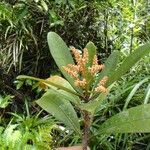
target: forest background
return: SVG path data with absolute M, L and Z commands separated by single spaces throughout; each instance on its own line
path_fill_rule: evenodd
M 42 92 L 33 81 L 29 80 L 25 82 L 17 81 L 16 77 L 21 74 L 25 74 L 42 78 L 47 78 L 51 75 L 61 74 L 50 54 L 46 38 L 49 31 L 53 31 L 61 36 L 68 46 L 74 46 L 79 49 L 83 49 L 90 40 L 96 45 L 99 59 L 103 62 L 113 51 L 118 50 L 122 53 L 120 60 L 122 60 L 131 53 L 138 47 L 149 41 L 150 35 L 150 0 L 92 0 L 88 1 L 84 0 L 0 0 L 0 134 L 0 146 L 7 147 L 14 147 L 19 145 L 15 144 L 21 139 L 21 143 L 28 147 L 34 144 L 37 149 L 57 147 L 64 145 L 72 145 L 79 142 L 79 138 L 75 136 L 68 137 L 55 123 L 59 123 L 53 117 L 49 115 L 33 102 L 40 97 Z M 150 74 L 150 58 L 146 57 L 139 62 L 121 79 L 116 84 L 109 96 L 108 105 L 104 109 L 101 119 L 99 119 L 98 114 L 93 126 L 92 133 L 96 132 L 96 128 L 98 122 L 102 122 L 111 116 L 121 111 L 125 104 L 126 100 L 130 101 L 128 108 L 149 102 L 150 85 L 147 80 L 143 80 Z M 150 149 L 149 134 L 119 134 L 115 135 L 107 135 L 93 138 L 90 145 L 93 149 L 126 149 Z M 10 138 L 14 134 L 17 139 Z

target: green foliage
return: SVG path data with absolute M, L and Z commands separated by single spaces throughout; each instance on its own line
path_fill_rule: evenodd
M 108 93 L 109 92 L 104 93 L 99 94 L 99 96 L 95 99 L 94 100 L 87 103 L 82 104 L 80 107 L 81 109 L 86 110 L 92 114 L 93 115 L 98 111 L 102 110 L 104 106 L 103 104 L 103 100 L 107 98 L 106 97 Z
M 66 73 L 62 67 L 67 65 L 68 64 L 74 64 L 73 58 L 72 57 L 69 51 L 69 49 L 65 43 L 61 38 L 61 37 L 56 34 L 57 33 L 52 32 L 48 33 L 48 34 L 47 38 L 50 50 L 51 53 L 57 65 L 63 74 L 68 80 L 71 84 L 72 86 L 73 84 L 73 79 L 71 79 L 69 75 Z
M 51 150 L 52 138 L 50 134 L 53 127 L 53 123 L 51 119 L 49 117 L 45 117 L 41 119 L 38 118 L 38 116 L 34 116 L 30 117 L 31 116 L 24 117 L 26 116 L 20 116 L 16 114 L 13 114 L 14 116 L 13 120 L 15 120 L 7 125 L 7 127 L 5 128 L 1 126 L 0 129 L 0 148 L 3 150 L 7 149 L 10 150 L 17 150 L 21 149 L 25 150 L 29 148 L 30 146 L 30 149 L 40 150 L 44 149 L 49 150 Z
M 0 108 L 5 108 L 6 107 L 11 103 L 12 99 L 14 96 L 8 95 L 3 98 L 0 94 Z
M 59 120 L 65 124 L 68 128 L 74 129 L 74 131 L 80 132 L 79 129 L 78 119 L 76 114 L 70 102 L 66 99 L 62 95 L 59 91 L 58 87 L 65 92 L 69 92 L 69 94 L 75 95 L 74 93 L 67 91 L 58 81 L 57 84 L 52 84 L 51 80 L 50 85 L 55 87 L 55 90 L 51 89 L 46 91 L 46 92 L 37 102 L 43 109 L 49 112 L 55 116 Z M 105 121 L 100 127 L 97 133 L 110 133 L 115 132 L 119 133 L 138 132 L 150 132 L 148 125 L 148 119 L 143 118 L 148 116 L 144 116 L 145 112 L 149 109 L 149 105 L 141 105 L 136 108 L 132 108 L 120 113 Z M 111 84 L 115 82 L 120 78 L 128 71 L 130 71 L 131 67 L 144 56 L 149 54 L 150 44 L 145 44 L 144 46 L 140 47 L 124 59 L 126 60 L 118 66 L 118 62 L 120 54 L 119 52 L 113 52 L 110 56 L 106 61 L 106 69 L 99 74 L 98 78 L 101 79 L 105 76 L 109 76 L 109 81 L 108 85 L 110 85 L 109 90 L 114 86 Z M 62 50 L 64 46 L 64 42 L 56 33 L 50 32 L 48 35 L 50 49 L 55 60 L 59 68 L 61 68 L 65 65 L 67 65 L 66 61 L 65 56 L 70 57 L 71 60 L 73 60 L 70 53 L 69 53 L 68 49 L 65 44 L 65 50 Z M 82 111 L 90 112 L 93 118 L 97 111 L 104 109 L 103 104 L 103 100 L 105 100 L 108 93 L 97 95 L 91 94 L 90 96 L 91 100 L 88 102 L 83 102 L 82 95 L 76 91 L 80 98 L 81 105 L 76 107 Z M 18 79 L 26 78 L 41 81 L 47 85 L 48 85 L 48 79 L 44 80 L 26 76 L 19 76 Z M 90 43 L 92 47 L 90 47 L 91 52 L 89 58 L 92 57 L 95 52 L 94 44 Z M 142 127 L 142 121 L 140 120 L 144 120 L 146 125 Z M 57 40 L 57 45 L 52 45 L 56 42 Z M 148 78 L 144 80 L 148 81 Z M 137 123 L 137 129 L 135 127 Z M 63 69 L 62 73 L 65 71 Z M 119 124 L 121 126 L 116 126 Z M 59 55 L 56 54 L 59 53 Z M 126 103 L 125 106 L 126 108 Z
M 39 105 L 45 110 L 50 113 L 54 116 L 59 120 L 62 122 L 68 127 L 74 130 L 77 134 L 81 134 L 80 132 L 80 128 L 77 116 L 73 107 L 70 103 L 70 102 L 65 99 L 64 98 L 63 96 L 58 93 L 56 92 L 58 91 L 51 90 L 47 90 L 47 91 L 40 99 L 36 101 L 38 105 Z
M 58 89 L 62 89 L 62 90 L 74 95 L 79 96 L 76 92 L 75 93 L 72 87 L 70 88 L 72 89 L 69 89 L 70 87 L 70 85 L 69 83 L 68 85 L 68 81 L 66 82 L 66 80 L 62 78 L 61 80 L 60 79 L 59 77 L 58 80 L 59 80 L 66 84 L 67 82 L 67 86 L 69 85 L 69 86 L 69 87 L 67 87 L 64 86 L 61 82 L 57 82 L 55 79 L 53 82 L 53 80 L 49 80 L 49 78 L 45 80 L 46 79 L 42 79 L 29 76 L 24 75 L 20 75 L 16 78 L 19 79 L 29 79 L 33 80 L 38 81 L 45 84 L 49 87 L 51 88 L 53 86 Z M 54 79 L 55 76 L 53 76 L 53 79 Z
M 86 46 L 87 49 L 89 54 L 89 58 L 87 59 L 89 59 L 89 63 L 88 66 L 91 66 L 93 61 L 94 55 L 96 55 L 96 49 L 97 49 L 93 42 L 88 42 Z
M 1 110 L 0 123 L 0 149 L 5 150 L 5 149 L 12 150 L 17 150 L 21 149 L 25 150 L 29 148 L 31 149 L 40 150 L 44 149 L 49 150 L 51 150 L 53 145 L 52 142 L 51 132 L 54 127 L 55 124 L 53 119 L 49 116 L 41 117 L 41 111 L 35 114 L 31 113 L 30 115 L 29 104 L 26 99 L 25 103 L 26 109 L 26 113 L 22 114 L 19 113 L 7 112 L 7 110 L 9 107 L 9 105 L 13 105 L 8 102 L 11 100 L 12 96 L 8 95 L 3 98 L 2 96 L 1 99 L 1 105 L 0 112 Z M 5 113 L 7 113 L 7 117 L 6 118 Z
M 129 70 L 136 62 L 140 60 L 140 58 L 144 57 L 144 56 L 149 54 L 150 52 L 150 43 L 148 43 L 138 48 L 125 59 L 119 68 L 117 68 L 117 70 L 113 72 L 112 77 L 111 75 L 109 81 L 108 85 L 112 84 L 113 82 L 117 80 Z
M 101 71 L 97 78 L 96 85 L 100 79 L 101 80 L 104 76 L 109 76 L 107 77 L 111 78 L 112 75 L 118 66 L 117 66 L 119 62 L 120 52 L 116 51 L 114 51 L 107 59 L 105 63 L 105 67 L 103 71 L 102 69 L 102 73 Z M 110 81 L 110 79 L 108 80 Z
M 147 104 L 149 99 L 150 99 L 150 83 L 147 87 L 145 94 L 146 92 L 145 96 L 146 95 L 144 100 L 144 104 Z
M 142 105 L 135 107 L 131 108 L 127 110 L 123 111 L 120 113 L 112 117 L 105 122 L 105 123 L 100 126 L 99 132 L 100 134 L 105 133 L 138 133 L 136 132 L 142 133 L 146 133 L 150 132 L 149 121 L 150 123 L 150 114 L 149 112 L 150 108 L 150 104 L 144 104 L 146 105 Z
M 130 101 L 135 93 L 136 91 L 137 93 L 137 91 L 140 87 L 140 86 L 146 82 L 148 82 L 150 78 L 148 77 L 144 79 L 143 80 L 136 84 L 128 96 L 125 103 L 124 108 L 125 109 L 126 109 Z M 145 103 L 145 102 L 144 101 L 144 103 Z
M 115 150 L 116 149 L 133 149 L 137 148 L 144 149 L 148 148 L 149 139 L 149 133 L 128 133 L 124 134 L 120 133 L 116 134 L 114 131 L 114 133 L 102 134 L 96 134 L 99 132 L 100 124 L 103 124 L 107 119 L 112 117 L 119 113 L 121 113 L 125 105 L 126 100 L 129 95 L 137 84 L 141 81 L 145 79 L 149 76 L 149 63 L 147 63 L 149 59 L 149 57 L 145 57 L 145 58 L 138 62 L 135 66 L 131 68 L 128 74 L 124 75 L 119 81 L 115 83 L 111 89 L 111 91 L 103 101 L 99 110 L 95 115 L 92 127 L 91 128 L 91 135 L 93 135 L 91 139 L 90 145 L 92 148 L 99 149 L 106 149 L 106 148 Z M 144 104 L 144 100 L 148 91 L 147 89 L 149 82 L 147 81 L 142 84 L 136 91 L 130 100 L 130 103 L 128 104 L 128 108 L 131 108 L 139 105 L 143 105 Z
M 138 47 L 139 43 L 143 43 L 149 39 L 149 24 L 148 7 L 144 1 L 135 2 L 133 6 L 132 2 L 123 0 L 119 1 L 85 1 L 81 0 L 59 1 L 36 0 L 26 1 L 16 1 L 12 2 L 7 0 L 3 0 L 5 1 L 0 2 L 0 24 L 1 28 L 0 30 L 1 36 L 0 40 L 2 44 L 1 46 L 0 59 L 3 63 L 1 63 L 4 69 L 4 73 L 7 72 L 25 72 L 36 75 L 39 75 L 39 73 L 43 72 L 43 77 L 48 75 L 44 67 L 48 65 L 46 70 L 51 68 L 55 69 L 53 60 L 48 60 L 49 56 L 47 44 L 45 39 L 47 33 L 50 29 L 58 33 L 66 41 L 68 45 L 76 45 L 76 47 L 80 48 L 86 45 L 86 43 L 90 40 L 94 42 L 98 48 L 98 53 L 99 51 L 102 58 L 106 53 L 107 57 L 110 53 L 110 52 L 117 49 L 123 51 L 127 54 L 130 48 L 132 52 L 132 50 L 137 47 Z M 46 60 L 43 65 L 43 59 Z M 81 43 L 80 45 L 77 43 Z M 53 65 L 49 65 L 50 63 Z
M 96 49 L 99 59 L 100 57 L 103 63 L 105 59 L 105 68 L 100 74 L 97 80 L 108 74 L 111 79 L 109 85 L 116 80 L 120 80 L 109 87 L 112 90 L 107 94 L 94 96 L 94 100 L 86 104 L 79 101 L 79 95 L 81 91 L 75 92 L 73 88 L 65 85 L 65 88 L 62 83 L 60 86 L 53 82 L 57 87 L 52 86 L 51 82 L 43 80 L 44 84 L 56 91 L 74 106 L 90 111 L 95 116 L 93 126 L 90 130 L 93 136 L 102 123 L 112 116 L 121 111 L 125 107 L 125 103 L 128 108 L 139 105 L 148 103 L 150 95 L 150 87 L 148 84 L 149 80 L 143 83 L 150 73 L 149 66 L 150 59 L 147 56 L 132 68 L 128 67 L 137 61 L 130 57 L 130 53 L 133 54 L 135 49 L 149 40 L 150 34 L 150 21 L 148 1 L 141 0 L 137 1 L 122 0 L 118 1 L 114 0 L 110 1 L 106 0 L 105 1 L 61 0 L 50 1 L 46 0 L 19 0 L 15 1 L 9 0 L 1 0 L 0 3 L 0 75 L 0 95 L 7 95 L 0 98 L 2 106 L 0 110 L 2 123 L 6 125 L 9 120 L 7 112 L 19 110 L 20 114 L 24 112 L 24 108 L 23 104 L 24 98 L 28 98 L 29 100 L 38 99 L 43 91 L 36 90 L 38 84 L 33 86 L 34 82 L 30 81 L 33 79 L 28 79 L 28 85 L 24 82 L 18 82 L 17 87 L 18 91 L 15 90 L 13 85 L 14 79 L 19 74 L 24 74 L 36 76 L 43 78 L 47 78 L 51 74 L 60 74 L 51 55 L 50 56 L 46 38 L 48 31 L 53 31 L 59 34 L 68 45 L 72 45 L 81 50 L 88 42 L 88 49 L 92 49 Z M 120 149 L 149 149 L 149 135 L 141 134 L 119 134 L 117 135 L 100 135 L 91 139 L 91 147 L 94 149 L 109 149 L 113 150 Z M 60 136 L 59 145 L 63 140 L 62 145 L 67 145 L 71 142 L 75 144 L 81 142 L 78 136 L 67 135 L 61 141 L 61 136 L 65 135 L 63 131 Z M 128 61 L 117 64 L 118 60 L 123 60 L 129 56 Z M 39 109 L 33 107 L 30 108 L 33 113 L 39 111 Z M 13 101 L 9 100 L 9 95 L 14 95 Z M 109 55 L 115 57 L 111 60 L 105 58 L 110 56 Z M 142 49 L 135 54 L 145 53 Z M 30 149 L 32 147 L 28 145 L 26 149 Z M 88 52 L 96 53 L 92 50 Z M 32 89 L 30 88 L 31 82 L 32 84 Z M 125 65 L 127 69 L 123 69 Z M 88 41 L 93 41 L 95 45 L 91 42 Z M 138 86 L 140 82 L 142 85 Z

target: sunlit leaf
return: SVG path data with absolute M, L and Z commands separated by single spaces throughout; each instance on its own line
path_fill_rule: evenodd
M 57 88 L 54 86 L 50 85 L 50 87 L 57 91 L 57 92 L 63 96 L 65 96 L 63 97 L 70 101 L 78 105 L 79 105 L 80 101 L 79 97 L 63 90 L 61 88 Z M 46 80 L 57 84 L 58 85 L 60 85 L 69 89 L 75 92 L 75 91 L 69 83 L 68 81 L 63 78 L 59 76 L 52 76 Z
M 45 11 L 48 11 L 48 7 L 45 1 L 43 0 L 41 0 L 41 4 Z

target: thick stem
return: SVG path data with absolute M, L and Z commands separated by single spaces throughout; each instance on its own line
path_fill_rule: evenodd
M 83 150 L 88 150 L 88 143 L 89 139 L 90 129 L 91 122 L 90 113 L 89 112 L 84 110 L 85 111 L 82 111 L 84 121 L 84 125 L 83 140 L 82 142 L 83 146 Z

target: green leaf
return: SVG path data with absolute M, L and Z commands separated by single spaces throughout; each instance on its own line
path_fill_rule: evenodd
M 74 64 L 74 62 L 70 52 L 69 49 L 66 44 L 59 35 L 54 32 L 49 32 L 47 36 L 48 43 L 50 50 L 51 53 L 57 65 L 61 71 L 62 73 L 65 77 L 76 90 L 76 87 L 74 86 L 74 82 L 73 78 L 69 76 L 67 72 L 66 74 L 66 72 L 62 67 L 67 65 L 70 64 Z
M 99 95 L 99 97 L 94 100 L 87 103 L 84 103 L 80 105 L 80 109 L 88 111 L 93 115 L 95 114 L 96 109 L 100 106 L 99 110 L 103 109 L 103 108 L 106 106 L 102 105 L 103 100 L 105 99 L 107 94 L 105 93 L 103 93 Z
M 65 100 L 68 100 L 76 104 L 77 105 L 81 104 L 80 103 L 80 101 L 79 97 L 68 92 L 63 90 L 60 88 L 56 88 L 55 86 L 49 85 L 49 87 L 50 87 L 63 96 L 65 96 L 63 97 L 67 99 Z M 69 89 L 72 91 L 74 91 L 76 93 L 72 86 L 70 85 L 68 81 L 63 78 L 59 76 L 55 75 L 56 76 L 52 76 L 46 80 L 52 82 L 58 85 L 60 85 Z
M 14 96 L 8 95 L 3 98 L 0 94 L 0 108 L 5 108 L 11 103 L 12 99 Z
M 48 7 L 44 0 L 41 0 L 41 4 L 45 11 L 47 12 L 48 11 Z
M 89 103 L 85 103 L 81 105 L 80 104 L 80 109 L 88 111 L 93 115 L 94 115 L 95 111 L 98 107 L 99 106 L 100 106 L 99 110 L 101 110 L 106 106 L 102 104 L 103 101 L 106 96 L 106 94 L 101 94 L 102 98 L 103 97 L 100 101 L 100 98 L 99 100 L 97 99 L 93 101 L 87 102 Z
M 63 86 L 47 80 L 46 79 L 42 79 L 30 76 L 22 75 L 20 75 L 16 78 L 19 79 L 29 79 L 41 82 L 49 86 L 49 87 L 53 86 L 57 88 L 59 88 L 67 92 L 77 96 L 81 96 L 80 95 L 73 91 Z
M 99 81 L 100 80 L 105 76 L 106 76 L 110 77 L 111 75 L 115 70 L 117 66 L 119 60 L 120 54 L 120 52 L 118 51 L 114 51 L 108 58 L 105 63 L 104 65 L 105 65 L 104 71 L 103 69 L 102 71 L 98 76 L 96 80 L 96 84 L 95 84 L 96 86 Z
M 150 99 L 150 83 L 147 87 L 146 91 L 146 95 L 144 100 L 144 104 L 147 104 Z
M 80 134 L 80 126 L 79 124 L 77 115 L 73 107 L 70 103 L 70 102 L 64 99 L 60 94 L 53 90 L 47 90 L 47 91 L 40 99 L 36 101 L 38 105 L 48 112 L 52 114 L 57 119 L 64 123 L 68 128 L 72 129 L 79 134 Z
M 99 94 L 99 96 L 93 100 L 88 102 L 89 103 L 85 103 L 81 105 L 80 106 L 81 109 L 89 111 L 89 112 L 93 115 L 104 108 L 105 106 L 104 100 L 105 100 L 109 92 L 113 86 L 113 83 L 109 88 L 108 86 L 108 91 L 105 93 L 103 93 Z
M 96 55 L 96 49 L 97 49 L 93 42 L 88 42 L 86 46 L 87 50 L 88 50 L 89 56 L 88 61 L 89 59 L 88 66 L 91 66 L 93 61 L 94 55 Z
M 142 105 L 128 109 L 122 112 L 121 112 L 114 116 L 109 119 L 100 126 L 99 132 L 100 134 L 105 133 L 143 133 L 150 132 L 150 104 L 146 104 Z
M 104 65 L 105 65 L 105 68 L 101 71 L 96 79 L 94 87 L 96 87 L 98 83 L 104 76 L 108 76 L 108 79 L 117 67 L 118 61 L 119 63 L 120 52 L 118 51 L 114 51 L 107 59 Z M 97 93 L 95 97 L 99 95 Z M 108 80 L 109 82 L 109 79 Z
M 148 43 L 144 45 L 139 47 L 140 48 L 138 48 L 126 58 L 119 68 L 115 71 L 113 73 L 110 77 L 108 81 L 107 85 L 109 85 L 116 81 L 129 70 L 130 70 L 131 67 L 143 57 L 149 54 L 150 52 L 150 43 Z

